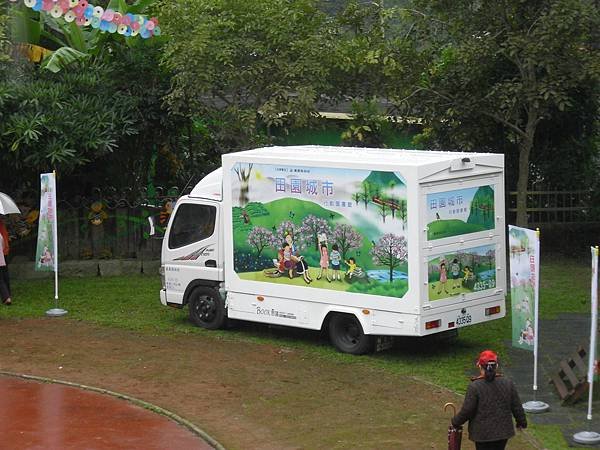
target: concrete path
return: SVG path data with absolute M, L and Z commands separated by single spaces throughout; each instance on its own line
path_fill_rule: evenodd
M 550 375 L 558 372 L 560 361 L 569 358 L 577 349 L 578 345 L 583 345 L 585 349 L 589 350 L 590 322 L 591 314 L 562 314 L 553 320 L 541 320 L 539 326 L 539 334 L 540 340 L 538 352 L 538 389 L 536 399 L 548 403 L 551 411 L 542 414 L 528 415 L 528 419 L 536 424 L 558 425 L 569 445 L 573 447 L 600 448 L 600 445 L 592 446 L 584 446 L 574 443 L 572 439 L 574 433 L 585 431 L 592 431 L 600 433 L 600 401 L 592 401 L 592 421 L 587 420 L 588 396 L 573 405 L 562 406 L 558 395 L 553 385 L 549 384 Z M 518 388 L 521 400 L 525 402 L 533 399 L 533 352 L 510 347 L 509 354 L 511 364 L 503 367 L 505 374 L 512 378 Z M 600 393 L 600 383 L 594 383 L 594 392 Z
M 213 448 L 198 436 L 168 418 L 112 396 L 60 384 L 53 384 L 0 376 L 0 449 L 55 450 L 84 449 L 96 450 L 107 449 L 155 449 L 208 450 Z

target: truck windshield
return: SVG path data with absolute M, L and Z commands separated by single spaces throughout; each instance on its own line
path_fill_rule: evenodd
M 181 204 L 177 210 L 169 235 L 169 248 L 173 249 L 185 246 L 205 239 L 213 235 L 215 225 L 216 211 L 215 206 L 194 204 Z

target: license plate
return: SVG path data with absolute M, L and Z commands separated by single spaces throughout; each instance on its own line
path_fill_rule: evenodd
M 464 314 L 459 315 L 456 320 L 456 326 L 458 327 L 465 326 L 471 324 L 472 320 L 472 316 L 468 313 L 464 313 Z

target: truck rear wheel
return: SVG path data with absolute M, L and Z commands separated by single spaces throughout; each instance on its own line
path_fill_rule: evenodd
M 203 328 L 212 330 L 222 328 L 226 320 L 226 314 L 224 302 L 217 290 L 207 287 L 196 287 L 190 295 L 188 307 L 190 319 L 196 326 Z
M 375 337 L 370 335 L 365 335 L 362 326 L 356 317 L 351 314 L 343 314 L 339 313 L 332 316 L 329 323 L 329 336 L 332 343 L 340 352 L 358 355 L 373 352 L 375 343 Z

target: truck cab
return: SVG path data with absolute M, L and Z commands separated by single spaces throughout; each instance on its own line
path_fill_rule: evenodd
M 209 327 L 222 312 L 224 272 L 223 243 L 223 233 L 219 231 L 222 226 L 222 169 L 218 169 L 208 175 L 194 187 L 190 194 L 182 197 L 177 202 L 170 218 L 164 238 L 161 254 L 161 270 L 162 288 L 160 292 L 161 304 L 180 309 L 189 304 L 191 320 L 198 326 Z

